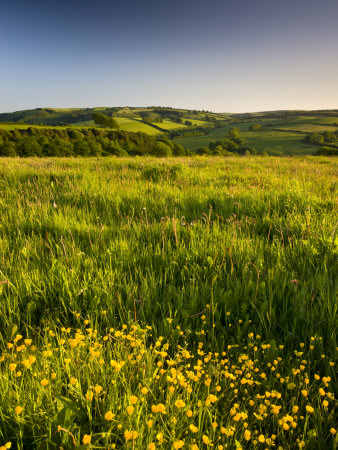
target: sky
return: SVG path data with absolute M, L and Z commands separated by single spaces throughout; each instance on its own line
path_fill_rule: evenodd
M 244 112 L 289 109 L 338 109 L 338 0 L 158 0 L 130 0 L 126 1 L 104 0 L 54 0 L 13 0 L 1 2 L 0 23 L 0 113 L 42 107 L 144 106 L 166 106 L 222 112 Z

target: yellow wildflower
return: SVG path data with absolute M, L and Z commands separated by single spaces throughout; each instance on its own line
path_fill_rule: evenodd
M 91 442 L 91 435 L 85 434 L 82 441 L 84 445 L 92 443 Z

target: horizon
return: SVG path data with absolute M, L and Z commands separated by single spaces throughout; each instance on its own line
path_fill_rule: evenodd
M 185 108 L 167 105 L 148 105 L 144 106 L 118 105 L 120 106 L 114 105 L 107 106 L 99 105 L 94 106 L 84 106 L 80 107 L 76 106 L 63 107 L 43 106 L 38 106 L 34 108 L 24 108 L 20 110 L 4 111 L 0 113 L 1 114 L 10 114 L 22 111 L 39 110 L 37 109 L 45 110 L 43 109 L 60 110 L 81 110 L 103 108 L 101 109 L 118 108 L 130 108 L 134 109 L 169 108 L 175 110 L 185 110 L 208 111 L 215 114 L 241 115 L 248 114 L 252 114 L 256 113 L 258 114 L 263 113 L 292 112 L 290 113 L 307 112 L 334 111 L 338 111 L 338 107 L 336 108 L 305 109 L 301 108 L 293 109 L 285 109 L 265 110 L 233 112 L 229 111 L 218 111 L 202 109 L 194 108 Z
M 184 109 L 210 110 L 214 112 L 231 111 L 230 114 L 288 110 L 325 110 L 338 108 L 338 60 L 334 57 L 338 35 L 336 24 L 338 4 L 335 0 L 302 0 L 271 4 L 268 0 L 249 1 L 213 0 L 207 4 L 199 0 L 174 1 L 167 5 L 160 5 L 152 0 L 146 0 L 141 4 L 134 0 L 125 5 L 115 5 L 106 0 L 98 0 L 94 7 L 89 0 L 60 1 L 57 6 L 48 1 L 34 0 L 28 4 L 22 0 L 4 5 L 0 19 L 0 48 L 2 52 L 2 66 L 0 70 L 0 112 L 7 112 L 34 109 L 48 103 L 51 108 L 72 108 L 74 104 L 89 108 L 102 104 L 137 106 L 141 104 L 162 105 Z

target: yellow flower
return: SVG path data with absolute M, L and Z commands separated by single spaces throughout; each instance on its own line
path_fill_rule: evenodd
M 308 413 L 313 413 L 314 412 L 314 408 L 309 405 L 308 406 L 307 404 L 306 409 Z
M 208 443 L 209 445 L 210 441 L 208 437 L 209 436 L 203 435 L 202 438 L 203 443 L 207 445 Z
M 130 406 L 127 407 L 126 410 L 129 415 L 131 415 L 134 411 L 134 407 L 130 405 Z
M 139 398 L 133 395 L 129 398 L 131 404 L 135 405 L 137 403 L 138 399 Z
M 307 397 L 308 393 L 308 391 L 306 390 L 302 390 L 301 392 L 304 397 Z
M 145 395 L 150 391 L 145 387 L 144 387 L 141 389 L 141 393 Z
M 138 435 L 138 432 L 136 431 L 130 431 L 126 430 L 124 434 L 124 436 L 127 441 L 132 439 L 133 440 L 137 439 Z
M 191 446 L 191 450 L 199 450 L 198 446 L 196 445 L 198 444 L 194 444 Z
M 23 409 L 23 407 L 19 406 L 18 405 L 15 409 L 16 414 L 20 415 L 22 413 Z
M 183 400 L 179 399 L 177 401 L 176 399 L 175 405 L 177 408 L 181 408 L 185 406 L 185 402 Z
M 77 381 L 77 379 L 73 377 L 70 379 L 70 384 L 73 385 L 75 385 Z
M 86 444 L 90 444 L 91 442 L 91 435 L 85 434 L 82 441 L 84 445 L 85 444 L 86 446 Z
M 9 364 L 9 370 L 11 371 L 15 371 L 15 370 L 17 366 L 18 365 L 14 363 L 10 363 L 12 364 Z
M 150 443 L 148 446 L 148 450 L 155 450 L 156 448 L 156 447 L 154 443 Z
M 41 380 L 41 385 L 45 387 L 46 386 L 50 383 L 49 382 L 48 380 L 44 378 L 44 379 Z
M 189 418 L 192 417 L 193 413 L 192 410 L 190 410 L 186 411 L 187 418 L 188 416 Z
M 193 433 L 197 433 L 198 431 L 198 427 L 194 426 L 196 425 L 191 424 L 189 428 L 190 428 L 190 429 Z
M 87 401 L 91 401 L 93 398 L 93 392 L 91 391 L 87 391 L 86 395 L 85 396 Z
M 292 412 L 295 414 L 297 414 L 297 413 L 299 409 L 299 407 L 297 406 L 295 406 L 292 408 Z
M 260 434 L 262 435 L 259 435 L 258 439 L 260 443 L 264 443 L 265 442 L 265 438 L 264 435 Z
M 149 420 L 147 421 L 147 425 L 150 429 L 151 428 L 153 424 L 153 420 Z
M 330 432 L 332 435 L 336 434 L 336 429 L 335 428 L 331 428 L 330 431 Z
M 249 430 L 245 430 L 244 435 L 245 440 L 248 441 L 250 440 L 251 436 L 251 432 Z
M 175 450 L 180 449 L 184 446 L 184 441 L 180 440 L 175 442 L 174 441 L 173 447 Z
M 98 385 L 96 385 L 94 389 L 97 394 L 99 394 L 102 390 L 103 389 L 102 386 Z
M 109 410 L 105 415 L 105 420 L 110 421 L 114 418 L 115 415 L 112 413 L 113 412 Z

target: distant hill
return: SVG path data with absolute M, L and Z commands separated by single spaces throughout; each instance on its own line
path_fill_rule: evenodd
M 216 113 L 204 110 L 194 110 L 155 106 L 150 107 L 107 107 L 85 108 L 39 108 L 0 114 L 0 131 L 24 130 L 32 126 L 38 128 L 69 128 L 81 130 L 97 128 L 93 119 L 93 114 L 100 113 L 114 118 L 121 131 L 131 133 L 141 133 L 161 139 L 170 139 L 178 145 L 182 146 L 186 152 L 196 152 L 200 154 L 222 154 L 230 149 L 239 153 L 260 153 L 274 155 L 281 155 L 312 154 L 317 151 L 319 146 L 327 146 L 338 149 L 338 109 L 332 110 L 318 110 L 312 111 L 292 110 L 265 111 L 250 113 L 233 114 L 227 113 Z M 241 135 L 238 141 L 238 149 L 228 142 L 230 129 L 235 126 Z
M 127 118 L 160 125 L 163 120 L 171 121 L 175 124 L 181 125 L 185 125 L 185 121 L 213 122 L 219 120 L 229 120 L 228 116 L 224 114 L 216 114 L 211 112 L 183 109 L 176 109 L 165 107 L 149 107 L 145 108 L 117 107 L 97 107 L 95 108 L 72 108 L 68 109 L 46 108 L 38 108 L 30 110 L 24 110 L 11 113 L 4 113 L 0 114 L 0 122 L 19 122 L 29 124 L 60 125 L 61 124 L 76 124 L 91 121 L 93 113 L 98 112 L 114 117 Z

